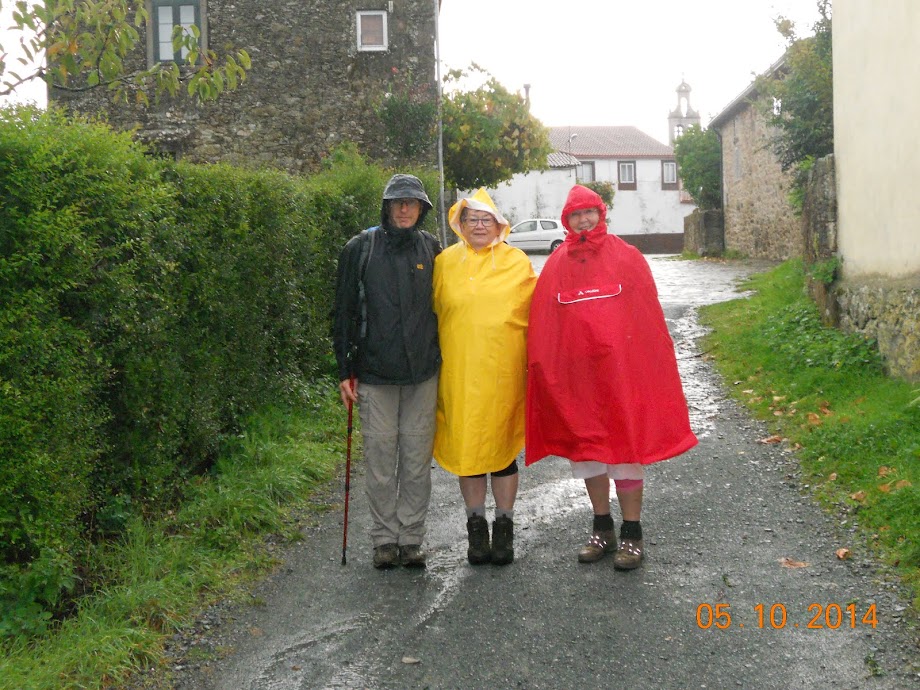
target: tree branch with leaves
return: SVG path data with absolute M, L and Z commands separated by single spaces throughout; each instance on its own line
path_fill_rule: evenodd
M 834 152 L 833 106 L 832 21 L 830 0 L 817 0 L 819 18 L 813 26 L 814 35 L 802 38 L 797 35 L 794 23 L 783 17 L 776 19 L 776 28 L 788 43 L 783 66 L 778 75 L 763 75 L 756 80 L 759 109 L 775 133 L 771 145 L 783 169 L 795 171 L 794 192 L 801 189 L 814 160 Z
M 527 101 L 518 94 L 510 92 L 485 70 L 474 64 L 466 70 L 451 70 L 444 79 L 446 87 L 442 104 L 445 176 L 450 184 L 459 189 L 474 189 L 482 186 L 491 187 L 512 178 L 514 174 L 546 169 L 552 148 L 547 128 L 530 113 Z M 466 79 L 484 79 L 481 86 L 472 90 L 459 90 L 459 85 Z
M 213 100 L 225 91 L 235 90 L 245 79 L 252 62 L 243 48 L 220 56 L 210 50 L 202 50 L 198 26 L 174 27 L 172 38 L 174 52 L 185 56 L 182 66 L 174 62 L 159 62 L 146 69 L 129 71 L 125 59 L 135 50 L 140 39 L 140 28 L 148 24 L 150 18 L 143 3 L 132 3 L 125 0 L 45 0 L 41 2 L 18 0 L 13 4 L 11 33 L 18 34 L 17 47 L 21 54 L 10 63 L 6 46 L 0 46 L 0 96 L 9 95 L 20 86 L 39 78 L 49 86 L 63 91 L 78 92 L 101 88 L 108 89 L 116 102 L 126 102 L 132 99 L 145 105 L 166 93 L 174 97 L 182 87 L 192 97 L 201 100 Z

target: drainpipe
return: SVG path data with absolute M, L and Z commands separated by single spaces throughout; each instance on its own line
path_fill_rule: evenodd
M 433 0 L 435 23 L 435 46 L 437 93 L 437 119 L 438 137 L 437 141 L 439 189 L 439 228 L 442 247 L 447 247 L 447 236 L 445 204 L 444 200 L 445 194 L 444 171 L 443 144 L 442 84 L 439 33 L 439 20 L 440 0 Z
M 719 166 L 720 198 L 722 217 L 722 247 L 723 255 L 727 248 L 725 236 L 726 214 L 725 184 L 724 179 L 724 168 L 723 164 L 724 154 L 724 148 L 723 139 L 718 129 L 712 128 L 719 142 L 720 148 Z
M 724 171 L 723 165 L 724 151 L 723 139 L 718 129 L 713 129 L 714 132 L 719 142 L 720 148 L 719 168 L 720 194 L 720 201 L 723 214 L 723 222 L 724 224 L 725 206 L 725 194 Z

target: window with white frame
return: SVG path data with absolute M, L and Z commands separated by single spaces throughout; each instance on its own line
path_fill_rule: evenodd
M 636 176 L 636 161 L 620 161 L 618 164 L 618 189 L 626 191 L 637 189 Z
M 176 27 L 181 27 L 186 36 L 192 34 L 192 26 L 197 26 L 200 35 L 199 47 L 203 49 L 203 37 L 202 0 L 150 0 L 150 13 L 153 41 L 153 61 L 158 62 L 185 62 L 188 55 L 188 48 L 184 47 L 178 51 L 174 51 L 172 39 Z
M 675 161 L 662 161 L 662 190 L 674 190 L 678 189 L 677 164 Z
M 357 11 L 357 47 L 359 51 L 386 51 L 388 46 L 387 11 Z

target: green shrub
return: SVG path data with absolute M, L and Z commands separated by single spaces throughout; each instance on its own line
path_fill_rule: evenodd
M 211 468 L 224 441 L 238 432 L 243 418 L 268 405 L 301 403 L 311 379 L 333 370 L 329 332 L 338 252 L 348 237 L 379 221 L 381 192 L 389 172 L 368 164 L 349 146 L 333 153 L 321 173 L 307 180 L 271 171 L 245 171 L 225 166 L 195 166 L 152 159 L 126 136 L 84 119 L 68 120 L 60 111 L 0 110 L 0 203 L 5 226 L 0 241 L 0 410 L 0 572 L 0 635 L 35 632 L 65 609 L 69 594 L 93 588 L 93 573 L 86 570 L 85 555 L 92 540 L 117 538 L 134 519 L 162 512 L 182 499 L 190 478 Z M 429 190 L 435 189 L 431 173 L 422 172 Z

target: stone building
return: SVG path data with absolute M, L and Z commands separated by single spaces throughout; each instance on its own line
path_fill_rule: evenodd
M 724 250 L 738 252 L 750 257 L 781 260 L 803 255 L 800 218 L 796 217 L 787 199 L 792 178 L 790 173 L 784 171 L 769 145 L 771 134 L 770 128 L 754 104 L 758 95 L 756 84 L 752 84 L 711 120 L 709 127 L 718 133 L 722 150 L 722 205 L 724 217 Z M 769 69 L 768 74 L 773 74 L 782 69 L 782 58 Z
M 380 110 L 388 98 L 402 98 L 436 111 L 437 91 L 435 55 L 436 7 L 434 0 L 273 0 L 254 2 L 244 0 L 145 0 L 150 19 L 142 30 L 138 49 L 125 64 L 131 70 L 175 59 L 169 37 L 174 26 L 196 24 L 201 31 L 202 47 L 221 54 L 245 48 L 252 58 L 252 68 L 243 86 L 213 102 L 198 104 L 187 98 L 167 98 L 152 106 L 112 105 L 104 88 L 78 94 L 53 90 L 49 99 L 84 113 L 103 114 L 117 129 L 136 129 L 139 137 L 163 153 L 194 162 L 216 162 L 275 167 L 295 173 L 313 170 L 331 149 L 343 141 L 354 141 L 363 153 L 383 163 L 403 162 L 409 159 L 434 165 L 436 158 L 433 116 L 423 123 L 389 122 Z M 421 137 L 429 144 L 420 148 L 414 146 Z M 390 124 L 401 136 L 387 135 Z

